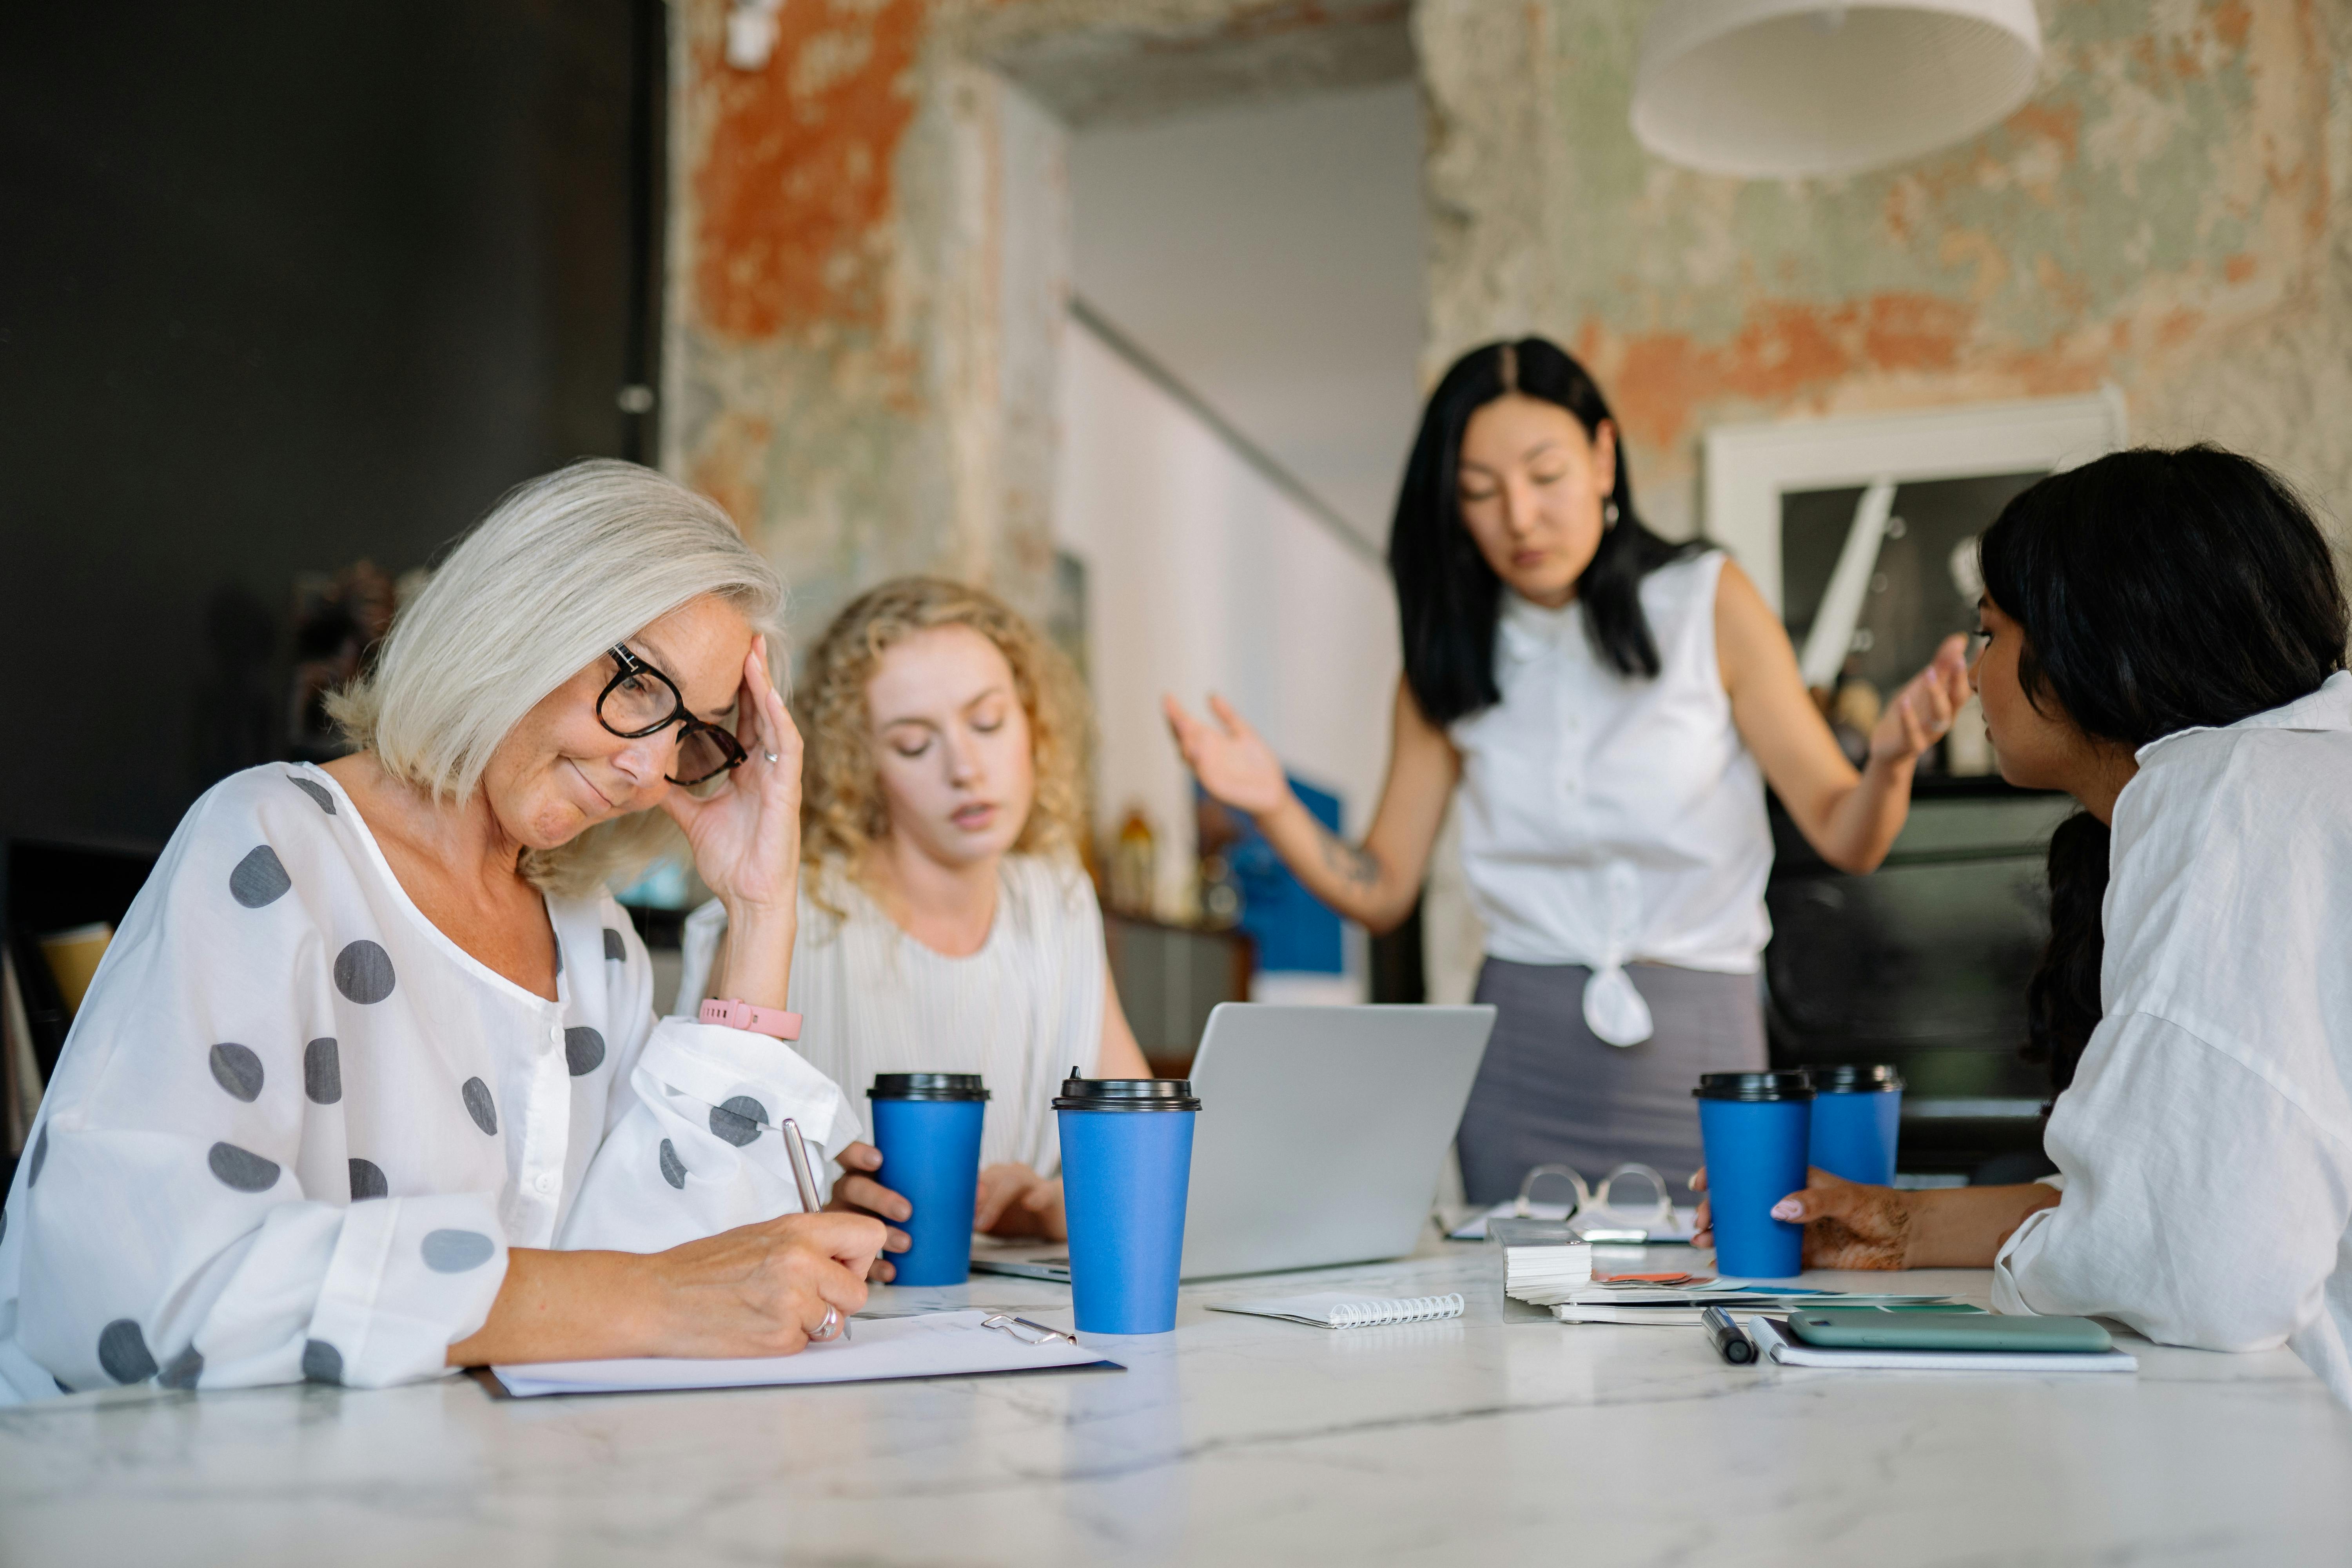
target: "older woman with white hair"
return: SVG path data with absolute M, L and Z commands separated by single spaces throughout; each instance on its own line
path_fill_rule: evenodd
M 646 469 L 592 460 L 520 487 L 464 541 L 396 623 L 374 669 L 335 704 L 357 751 L 324 767 L 272 763 L 226 778 L 193 806 L 128 915 L 84 1001 L 0 1221 L 0 1399 L 146 1381 L 201 1389 L 306 1380 L 375 1387 L 469 1364 L 619 1356 L 784 1354 L 832 1334 L 861 1303 L 884 1227 L 861 1215 L 800 1213 L 780 1121 L 839 1152 L 857 1124 L 841 1091 L 789 1047 L 797 1022 L 783 1011 L 796 914 L 801 742 L 768 675 L 766 636 L 782 585 L 714 505 Z M 667 832 L 667 816 L 739 929 L 764 933 L 739 945 L 702 1020 L 656 1020 L 648 958 L 604 883 Z

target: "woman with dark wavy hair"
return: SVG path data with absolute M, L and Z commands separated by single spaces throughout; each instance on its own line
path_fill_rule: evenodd
M 1965 693 L 1958 637 L 1889 704 L 1857 773 L 1805 691 L 1787 635 L 1755 587 L 1718 549 L 1665 542 L 1641 524 L 1610 406 L 1583 366 L 1548 340 L 1529 338 L 1477 348 L 1453 364 L 1430 398 L 1402 488 L 1389 551 L 1402 629 L 1403 677 L 1395 700 L 1390 773 L 1368 837 L 1353 847 L 1325 832 L 1296 799 L 1273 752 L 1225 703 L 1212 698 L 1213 724 L 1167 703 L 1180 747 L 1209 793 L 1252 816 L 1295 873 L 1326 904 L 1379 931 L 1412 911 L 1447 804 L 1459 786 L 1465 870 L 1488 946 L 1477 995 L 1500 1012 L 1459 1136 L 1466 1191 L 1479 1203 L 1509 1196 L 1531 1165 L 1558 1161 L 1591 1173 L 1633 1159 L 1679 1179 L 1699 1163 L 1688 1091 L 1698 1072 L 1763 1068 L 1766 1053 L 1755 976 L 1769 928 L 1762 898 L 1773 852 L 1762 791 L 1768 780 L 1808 838 L 1830 862 L 1852 872 L 1875 868 L 1905 820 L 1915 759 L 1946 731 Z
M 2053 936 L 2031 991 L 2031 1028 L 2058 1089 L 2044 1143 L 2060 1173 L 2035 1184 L 1914 1193 L 1843 1183 L 1820 1172 L 1773 1212 L 1808 1224 L 1807 1263 L 1843 1268 L 1994 1267 L 1994 1303 L 2000 1311 L 2112 1316 L 2159 1342 L 2233 1352 L 2290 1345 L 2342 1400 L 2352 1397 L 2352 674 L 2345 673 L 2348 609 L 2329 548 L 2306 510 L 2277 477 L 2248 458 L 2198 447 L 2124 452 L 2042 482 L 2016 498 L 1982 540 L 1984 650 L 1972 669 L 2002 775 L 2015 784 L 2069 792 L 2084 809 L 2060 827 L 2051 851 Z

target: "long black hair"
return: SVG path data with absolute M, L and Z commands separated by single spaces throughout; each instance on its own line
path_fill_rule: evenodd
M 2281 478 L 2257 462 L 2210 446 L 2119 452 L 2042 481 L 2014 498 L 1979 542 L 1985 593 L 2023 632 L 2018 671 L 2023 692 L 2040 711 L 2052 700 L 2087 736 L 2135 748 L 2187 727 L 2225 726 L 2305 696 L 2345 665 L 2348 609 L 2330 549 L 2307 510 Z M 2028 1057 L 2048 1061 L 2054 1089 L 2064 1089 L 2100 1016 L 2101 909 L 2109 872 L 2110 829 L 2084 812 L 2063 823 L 2049 846 L 2052 937 L 2028 993 Z
M 1389 547 L 1389 561 L 1399 603 L 1405 680 L 1425 717 L 1440 728 L 1501 700 L 1493 670 L 1493 649 L 1503 586 L 1462 521 L 1457 486 L 1460 444 L 1476 409 L 1512 392 L 1556 404 L 1572 414 L 1591 437 L 1612 415 L 1595 381 L 1579 362 L 1547 339 L 1531 337 L 1475 348 L 1450 366 L 1428 400 L 1402 481 Z M 1673 543 L 1645 529 L 1635 512 L 1622 434 L 1616 444 L 1613 500 L 1618 513 L 1577 583 L 1588 636 L 1598 657 L 1624 676 L 1654 677 L 1661 660 L 1639 598 L 1640 579 L 1660 566 L 1705 548 L 1700 542 Z

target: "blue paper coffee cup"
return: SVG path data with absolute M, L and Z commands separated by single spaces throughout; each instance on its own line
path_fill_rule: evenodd
M 1195 1115 L 1201 1106 L 1185 1079 L 1082 1079 L 1074 1071 L 1053 1103 L 1057 1114 L 1076 1328 L 1082 1332 L 1135 1334 L 1165 1333 L 1174 1327 Z
M 1802 1071 L 1705 1074 L 1694 1092 L 1697 1100 L 1718 1271 L 1728 1276 L 1772 1279 L 1797 1275 L 1802 1267 L 1802 1226 L 1771 1217 L 1769 1210 L 1782 1198 L 1805 1187 L 1813 1090 Z
M 1807 1070 L 1816 1094 L 1811 1108 L 1809 1149 L 1810 1163 L 1852 1182 L 1890 1186 L 1895 1174 L 1902 1093 L 1906 1084 L 1895 1068 L 1882 1065 L 1816 1067 Z
M 876 1145 L 883 1156 L 879 1183 L 909 1200 L 912 1217 L 898 1223 L 912 1242 L 908 1251 L 889 1256 L 895 1268 L 894 1283 L 906 1286 L 952 1285 L 968 1279 L 982 1134 L 988 1092 L 980 1075 L 925 1072 L 877 1074 L 870 1089 Z

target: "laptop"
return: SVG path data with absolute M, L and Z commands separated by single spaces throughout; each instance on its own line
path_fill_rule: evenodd
M 1181 1275 L 1189 1279 L 1384 1260 L 1410 1254 L 1428 1219 L 1440 1175 L 1495 1020 L 1492 1005 L 1282 1005 L 1227 1003 L 1213 1010 L 1190 1075 L 1202 1107 L 1195 1123 Z M 1068 1281 L 1066 1253 L 1033 1258 L 974 1256 L 972 1270 Z

